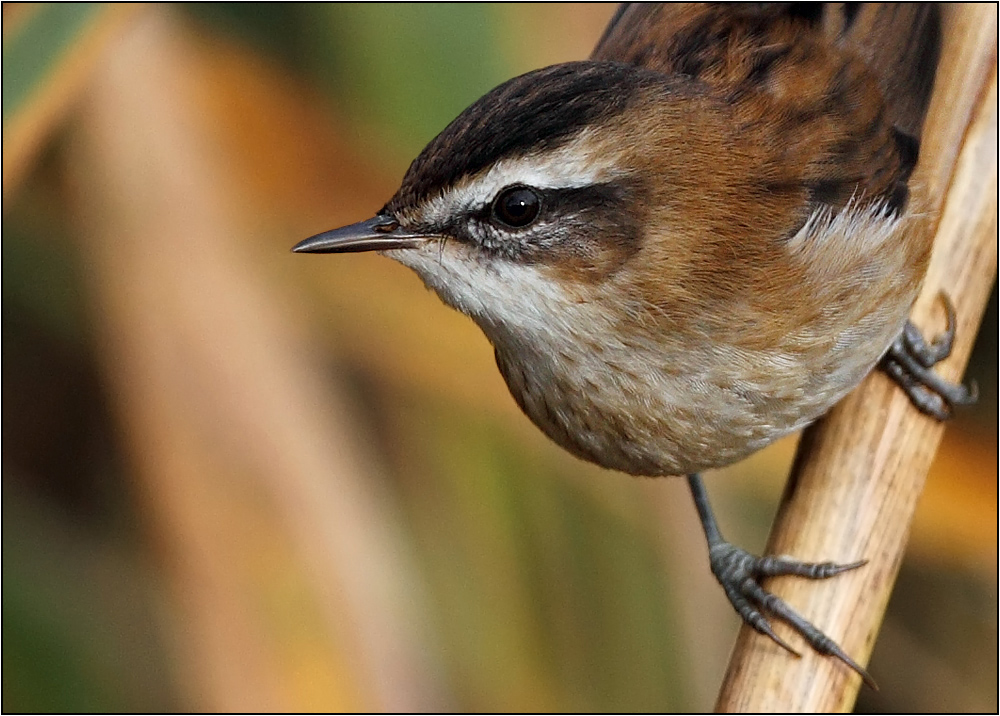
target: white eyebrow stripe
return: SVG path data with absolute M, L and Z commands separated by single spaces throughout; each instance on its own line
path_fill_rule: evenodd
M 504 187 L 520 184 L 543 189 L 578 188 L 602 182 L 613 176 L 613 157 L 603 156 L 589 130 L 584 130 L 580 135 L 558 149 L 498 161 L 486 171 L 460 181 L 453 187 L 426 203 L 420 212 L 422 220 L 428 223 L 444 222 L 457 212 L 479 209 L 489 204 Z

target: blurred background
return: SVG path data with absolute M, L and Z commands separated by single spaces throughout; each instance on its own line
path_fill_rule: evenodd
M 301 256 L 288 249 L 307 235 L 369 217 L 392 195 L 410 159 L 471 101 L 515 73 L 588 55 L 614 9 L 612 5 L 346 5 L 225 3 L 181 6 L 3 4 L 2 425 L 2 706 L 4 711 L 286 711 L 449 710 L 665 711 L 710 709 L 739 624 L 709 573 L 700 530 L 683 481 L 632 479 L 582 463 L 551 444 L 520 414 L 494 366 L 491 348 L 472 322 L 442 305 L 408 270 L 376 255 Z M 914 524 L 909 549 L 870 668 L 882 691 L 862 690 L 860 711 L 996 711 L 997 707 L 997 313 L 995 292 L 969 372 L 982 398 L 950 423 Z M 726 535 L 748 549 L 761 549 L 795 447 L 788 439 L 738 466 L 707 476 Z

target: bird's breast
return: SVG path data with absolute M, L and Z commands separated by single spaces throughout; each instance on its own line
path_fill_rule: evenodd
M 804 367 L 791 358 L 764 383 L 746 380 L 736 356 L 723 357 L 724 349 L 712 355 L 690 348 L 678 353 L 664 346 L 639 348 L 605 340 L 560 347 L 547 340 L 533 345 L 496 343 L 497 365 L 518 405 L 551 439 L 578 456 L 608 468 L 638 475 L 682 474 L 735 462 L 802 424 L 804 414 L 812 419 L 816 401 L 827 402 L 817 395 L 808 396 L 793 386 Z
M 624 286 L 610 283 L 601 290 L 568 295 L 528 321 L 515 319 L 481 324 L 495 346 L 498 366 L 519 406 L 548 436 L 571 452 L 606 467 L 640 475 L 680 474 L 731 464 L 821 416 L 864 378 L 899 333 L 919 287 L 925 255 L 907 238 L 911 223 L 868 209 L 815 219 L 782 245 L 781 275 L 761 273 L 758 284 L 741 286 L 723 301 L 696 296 L 685 302 L 669 291 L 661 301 L 629 295 Z

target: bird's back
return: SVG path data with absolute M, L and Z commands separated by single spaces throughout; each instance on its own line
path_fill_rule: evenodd
M 801 160 L 808 153 L 793 149 L 796 143 L 817 148 L 810 160 L 814 166 L 802 173 L 799 166 L 786 166 L 817 202 L 840 208 L 859 193 L 884 200 L 901 210 L 908 199 L 908 180 L 917 161 L 921 129 L 931 93 L 939 53 L 940 13 L 935 4 L 829 3 L 666 4 L 626 3 L 621 6 L 592 53 L 592 59 L 620 61 L 699 80 L 739 109 L 738 116 L 752 132 L 766 125 L 771 131 L 761 141 L 780 141 L 791 146 L 786 156 Z

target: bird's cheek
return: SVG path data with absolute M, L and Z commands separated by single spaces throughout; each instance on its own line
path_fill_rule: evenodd
M 641 246 L 638 229 L 622 224 L 606 225 L 596 222 L 587 225 L 555 242 L 537 259 L 551 279 L 566 285 L 579 285 L 588 286 L 605 282 L 638 257 Z
M 481 291 L 476 276 L 482 269 L 482 262 L 476 261 L 468 246 L 452 240 L 443 239 L 429 242 L 417 248 L 381 252 L 386 256 L 411 269 L 421 278 L 427 288 L 431 289 L 448 305 L 469 315 L 473 315 L 481 310 Z

